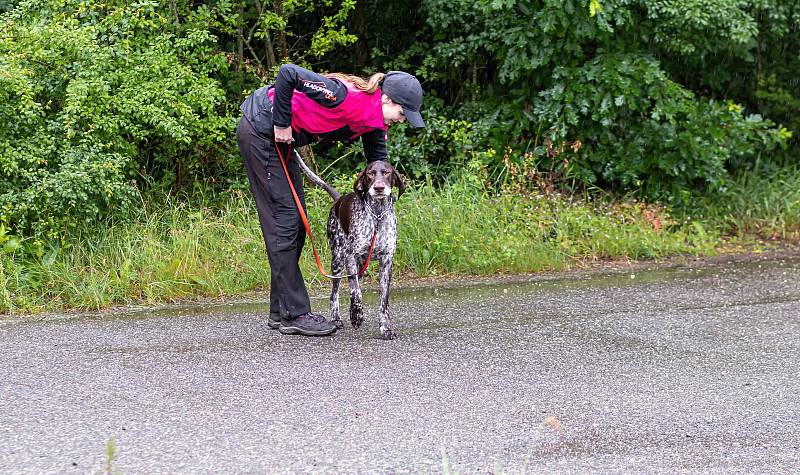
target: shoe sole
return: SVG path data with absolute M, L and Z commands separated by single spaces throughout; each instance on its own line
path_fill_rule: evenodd
M 336 332 L 337 328 L 334 327 L 332 330 L 325 330 L 317 331 L 304 329 L 294 326 L 287 326 L 281 324 L 278 329 L 282 334 L 290 335 L 299 334 L 305 336 L 327 336 L 332 334 Z
M 279 329 L 280 325 L 280 322 L 275 321 L 271 319 L 268 319 L 268 327 L 271 329 Z

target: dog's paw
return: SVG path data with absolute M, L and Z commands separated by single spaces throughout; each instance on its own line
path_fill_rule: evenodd
M 331 321 L 336 327 L 338 329 L 342 329 L 344 326 L 343 321 L 339 318 L 336 318 L 331 320 Z
M 360 306 L 356 307 L 357 306 L 351 306 L 350 311 L 350 320 L 353 328 L 358 329 L 362 325 L 364 321 L 363 310 Z
M 396 335 L 394 331 L 391 329 L 381 329 L 381 338 L 384 340 L 391 340 L 395 339 Z

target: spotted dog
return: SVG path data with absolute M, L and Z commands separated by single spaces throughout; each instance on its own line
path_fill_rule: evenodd
M 311 180 L 330 194 L 334 201 L 327 224 L 327 235 L 332 257 L 332 275 L 342 275 L 343 271 L 349 275 L 348 279 L 350 294 L 350 321 L 354 328 L 359 328 L 364 320 L 362 295 L 357 274 L 363 266 L 367 258 L 376 228 L 377 236 L 370 261 L 379 261 L 380 306 L 379 313 L 381 338 L 388 340 L 395 339 L 395 330 L 389 315 L 389 293 L 392 275 L 392 262 L 397 240 L 397 222 L 393 204 L 392 189 L 397 187 L 399 199 L 406 188 L 399 174 L 387 161 L 372 161 L 358 176 L 353 187 L 354 191 L 342 196 L 307 167 L 297 153 L 296 158 L 304 172 Z M 341 278 L 333 279 L 330 299 L 331 319 L 339 328 L 343 328 L 338 298 Z

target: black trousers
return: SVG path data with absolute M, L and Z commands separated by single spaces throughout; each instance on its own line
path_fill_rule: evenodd
M 284 171 L 276 151 L 274 140 L 258 135 L 248 120 L 242 116 L 237 129 L 237 140 L 247 173 L 251 191 L 254 196 L 271 272 L 270 301 L 270 313 L 286 317 L 294 317 L 311 311 L 308 293 L 298 263 L 305 241 L 305 231 Z M 287 151 L 283 144 L 281 150 L 286 160 L 290 177 L 305 209 L 301 171 L 296 161 L 286 155 Z

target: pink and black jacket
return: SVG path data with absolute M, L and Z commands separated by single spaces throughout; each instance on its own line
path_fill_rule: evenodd
M 383 121 L 380 88 L 371 94 L 359 90 L 349 83 L 326 77 L 292 64 L 285 64 L 280 67 L 275 84 L 262 87 L 251 94 L 240 106 L 245 118 L 250 122 L 258 134 L 269 139 L 274 139 L 273 126 L 283 127 L 292 126 L 295 146 L 302 146 L 314 142 L 351 142 L 361 136 L 368 162 L 387 159 L 386 136 L 387 129 Z

